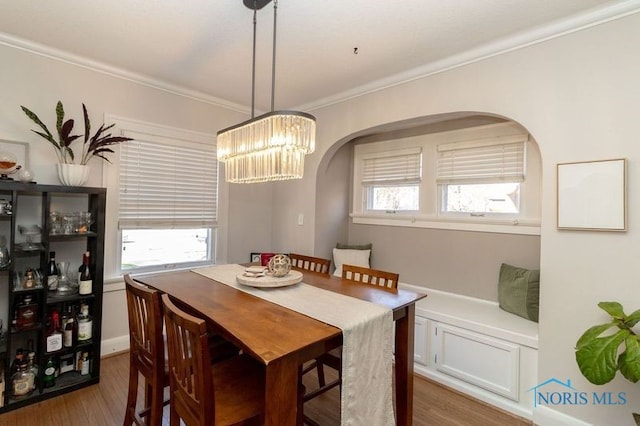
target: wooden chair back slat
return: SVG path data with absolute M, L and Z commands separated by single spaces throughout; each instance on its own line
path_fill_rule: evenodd
M 303 255 L 298 254 L 294 253 L 290 253 L 289 256 L 291 260 L 293 268 L 300 270 L 309 271 L 318 273 L 328 275 L 330 274 L 330 270 L 331 260 L 322 258 Z
M 399 274 L 385 271 L 345 264 L 342 270 L 342 278 L 350 281 L 377 286 L 389 289 L 396 289 L 398 285 Z

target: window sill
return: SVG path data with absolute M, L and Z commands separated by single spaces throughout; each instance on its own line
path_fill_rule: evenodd
M 531 220 L 506 220 L 483 218 L 447 218 L 431 216 L 391 214 L 375 215 L 356 214 L 352 213 L 350 215 L 354 224 L 361 224 L 436 229 L 482 232 L 528 235 L 540 235 L 540 222 Z

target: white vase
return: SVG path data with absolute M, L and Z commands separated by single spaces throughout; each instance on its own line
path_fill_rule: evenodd
M 59 179 L 63 185 L 70 186 L 80 186 L 84 185 L 87 181 L 89 177 L 89 171 L 90 169 L 88 165 L 70 164 L 63 164 L 59 163 L 57 166 Z

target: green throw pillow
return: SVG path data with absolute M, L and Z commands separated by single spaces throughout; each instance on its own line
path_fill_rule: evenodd
M 502 264 L 500 269 L 498 291 L 499 289 L 499 305 L 503 310 L 533 321 L 538 322 L 539 308 L 539 270 L 532 270 L 516 267 L 506 264 Z
M 358 245 L 350 244 L 337 243 L 336 248 L 338 249 L 342 249 L 363 250 L 371 250 L 372 248 L 372 243 Z

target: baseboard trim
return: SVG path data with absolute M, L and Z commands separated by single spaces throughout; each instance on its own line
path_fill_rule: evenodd
M 124 335 L 109 339 L 105 339 L 101 341 L 101 356 L 103 357 L 108 356 L 126 351 L 129 349 L 129 335 Z
M 534 409 L 533 416 L 534 425 L 547 426 L 591 426 L 593 425 L 566 414 L 550 408 L 546 406 L 539 406 Z

